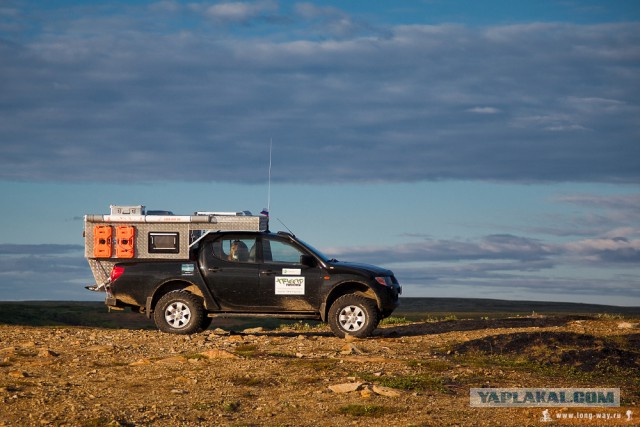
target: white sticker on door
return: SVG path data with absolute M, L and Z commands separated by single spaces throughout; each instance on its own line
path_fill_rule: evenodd
M 305 277 L 282 277 L 280 276 L 275 278 L 275 295 L 305 295 Z
M 285 268 L 282 269 L 282 274 L 285 275 L 298 275 L 298 277 L 301 273 L 301 269 Z

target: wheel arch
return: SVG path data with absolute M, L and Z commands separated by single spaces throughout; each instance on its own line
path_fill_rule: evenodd
M 381 301 L 379 297 L 373 289 L 365 283 L 353 281 L 349 281 L 340 284 L 336 286 L 330 291 L 322 305 L 320 313 L 322 320 L 327 321 L 329 310 L 334 301 L 344 295 L 351 294 L 357 294 L 370 299 L 374 300 L 378 309 L 381 305 Z
M 171 280 L 162 284 L 156 288 L 152 296 L 148 296 L 146 303 L 146 311 L 147 317 L 150 317 L 154 310 L 159 300 L 165 295 L 170 292 L 177 291 L 185 291 L 202 298 L 206 310 L 207 299 L 197 284 L 183 280 Z

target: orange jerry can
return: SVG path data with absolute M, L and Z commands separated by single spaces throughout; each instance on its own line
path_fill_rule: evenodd
M 112 255 L 112 227 L 107 225 L 95 225 L 94 228 L 94 247 L 93 251 L 96 258 L 110 258 Z
M 135 227 L 134 226 L 116 226 L 116 257 L 121 258 L 134 258 Z

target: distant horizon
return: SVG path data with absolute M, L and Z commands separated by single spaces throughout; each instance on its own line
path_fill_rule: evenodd
M 631 309 L 636 309 L 640 310 L 640 306 L 625 306 L 604 304 L 576 302 L 555 301 L 533 300 L 516 300 L 489 298 L 480 298 L 470 297 L 466 298 L 462 297 L 432 297 L 424 296 L 420 297 L 412 296 L 403 296 L 401 295 L 399 300 L 408 299 L 447 300 L 460 300 L 465 301 L 467 300 L 492 302 L 490 301 L 503 302 L 532 303 L 537 304 L 566 305 L 573 305 L 594 306 L 618 308 Z M 0 300 L 0 303 L 9 302 L 21 303 L 20 302 L 28 303 L 32 302 L 55 303 L 75 302 L 80 303 L 93 303 L 100 304 L 104 302 L 100 300 L 49 300 L 45 299 L 41 300 L 32 300 Z M 403 307 L 400 304 L 400 309 Z

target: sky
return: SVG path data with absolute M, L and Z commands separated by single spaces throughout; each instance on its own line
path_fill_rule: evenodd
M 186 214 L 199 210 L 259 212 L 269 204 L 272 230 L 287 228 L 331 257 L 391 267 L 403 286 L 404 296 L 488 298 L 640 306 L 640 3 L 635 0 L 523 0 L 321 1 L 59 1 L 55 2 L 4 0 L 0 10 L 0 300 L 100 300 L 105 295 L 83 289 L 94 281 L 83 253 L 83 215 L 109 213 L 109 205 L 139 205 Z M 272 148 L 271 182 L 268 186 L 270 144 Z

